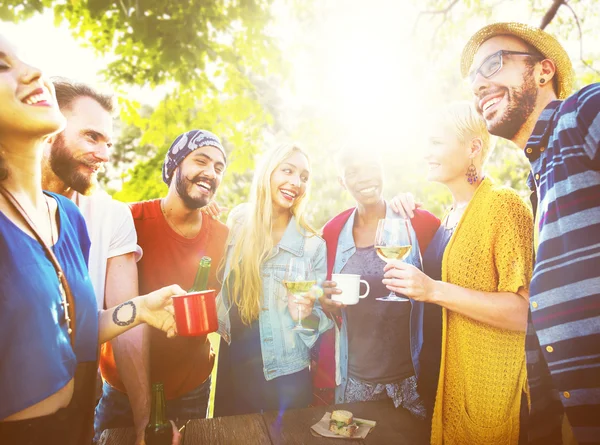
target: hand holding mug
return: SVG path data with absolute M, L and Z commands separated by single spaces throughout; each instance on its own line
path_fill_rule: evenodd
M 324 310 L 330 312 L 337 312 L 341 309 L 346 307 L 346 305 L 339 301 L 334 300 L 333 297 L 342 293 L 342 290 L 337 287 L 337 283 L 334 281 L 324 281 L 322 285 L 323 291 L 323 295 L 319 300 Z
M 157 290 L 146 295 L 139 297 L 139 315 L 141 320 L 151 326 L 167 332 L 167 337 L 174 337 L 176 334 L 174 311 L 172 299 L 173 296 L 181 295 L 186 293 L 179 285 L 171 285 Z
M 360 279 L 360 275 L 354 274 L 333 274 L 332 278 L 341 292 L 332 294 L 331 298 L 333 302 L 338 302 L 344 305 L 353 305 L 358 303 L 360 299 L 364 298 L 370 293 L 370 287 L 367 281 Z M 364 294 L 360 294 L 360 284 L 362 283 L 366 286 L 366 290 Z

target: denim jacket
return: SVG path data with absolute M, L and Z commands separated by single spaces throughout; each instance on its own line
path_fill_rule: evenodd
M 322 284 L 326 276 L 326 249 L 324 240 L 316 235 L 301 233 L 294 217 L 292 217 L 282 238 L 261 267 L 263 295 L 262 302 L 263 308 L 259 316 L 259 325 L 264 376 L 267 381 L 277 377 L 301 371 L 310 365 L 310 349 L 316 342 L 320 334 L 331 328 L 334 324 L 323 312 L 318 302 L 314 305 L 311 317 L 319 321 L 314 332 L 308 333 L 291 331 L 295 324 L 289 312 L 287 293 L 283 283 L 286 266 L 290 258 L 299 257 L 309 258 L 316 271 L 318 285 Z M 233 227 L 227 249 L 223 288 L 217 299 L 217 309 L 219 321 L 219 333 L 229 344 L 231 341 L 231 326 L 229 316 L 230 302 L 226 284 L 231 265 L 232 248 L 236 241 L 239 233 L 239 225 Z
M 343 321 L 338 337 L 339 341 L 336 347 L 336 380 L 335 403 L 343 403 L 348 377 L 348 344 L 347 317 L 346 310 L 341 310 Z M 423 321 L 424 303 L 411 300 L 410 331 L 410 343 L 412 362 L 416 377 L 419 372 L 419 356 L 423 342 Z M 332 273 L 339 273 L 356 250 L 353 234 L 353 226 L 357 210 L 354 210 L 343 227 L 339 236 L 334 266 Z M 405 261 L 422 269 L 420 253 L 416 235 L 409 221 L 413 248 Z M 386 218 L 400 218 L 391 209 L 386 202 Z M 407 304 L 405 303 L 385 303 L 380 304 Z

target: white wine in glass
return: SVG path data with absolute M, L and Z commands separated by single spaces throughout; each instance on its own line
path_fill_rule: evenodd
M 387 263 L 391 260 L 404 260 L 410 253 L 412 249 L 411 244 L 406 246 L 375 246 L 377 254 L 381 259 Z
M 304 296 L 316 283 L 316 277 L 315 272 L 309 260 L 302 258 L 291 258 L 286 267 L 285 277 L 283 283 L 286 288 L 294 297 L 296 302 Z M 298 314 L 297 315 L 298 321 L 292 330 L 303 332 L 314 332 L 314 329 L 303 326 L 301 318 L 302 310 L 301 306 L 297 305 Z
M 404 260 L 410 253 L 412 249 L 412 245 L 409 228 L 407 221 L 401 218 L 387 218 L 379 220 L 376 234 L 375 247 L 378 256 L 387 263 L 393 260 Z M 376 298 L 376 300 L 383 301 L 404 302 L 408 302 L 409 299 L 397 295 L 392 290 L 388 296 Z

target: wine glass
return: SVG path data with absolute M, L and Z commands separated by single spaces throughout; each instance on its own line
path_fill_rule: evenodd
M 311 263 L 308 259 L 293 257 L 288 262 L 283 283 L 286 288 L 294 297 L 296 302 L 304 296 L 316 283 L 316 275 Z M 301 315 L 302 311 L 301 305 L 298 305 L 298 321 L 292 330 L 303 332 L 314 332 L 314 329 L 308 328 L 302 325 Z
M 412 244 L 409 230 L 407 220 L 400 218 L 388 218 L 379 220 L 376 234 L 375 247 L 378 256 L 387 263 L 392 260 L 402 259 L 403 260 L 409 255 L 412 249 Z M 375 299 L 381 301 L 406 302 L 410 301 L 405 297 L 396 295 L 392 290 L 389 295 Z

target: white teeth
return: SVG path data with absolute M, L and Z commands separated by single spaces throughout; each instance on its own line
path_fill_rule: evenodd
M 282 194 L 283 194 L 289 197 L 294 198 L 295 198 L 296 195 L 293 193 L 286 190 L 280 190 Z
M 497 97 L 486 102 L 483 107 L 483 111 L 487 110 L 489 108 L 499 102 L 502 99 Z
M 360 193 L 367 194 L 371 193 L 376 190 L 376 187 L 371 187 L 364 189 L 360 191 Z
M 43 93 L 32 95 L 27 97 L 24 101 L 25 104 L 30 105 L 34 105 L 40 102 L 45 101 L 49 101 L 49 95 L 44 91 Z
M 209 191 L 213 188 L 208 184 L 204 182 L 198 182 L 197 185 Z

